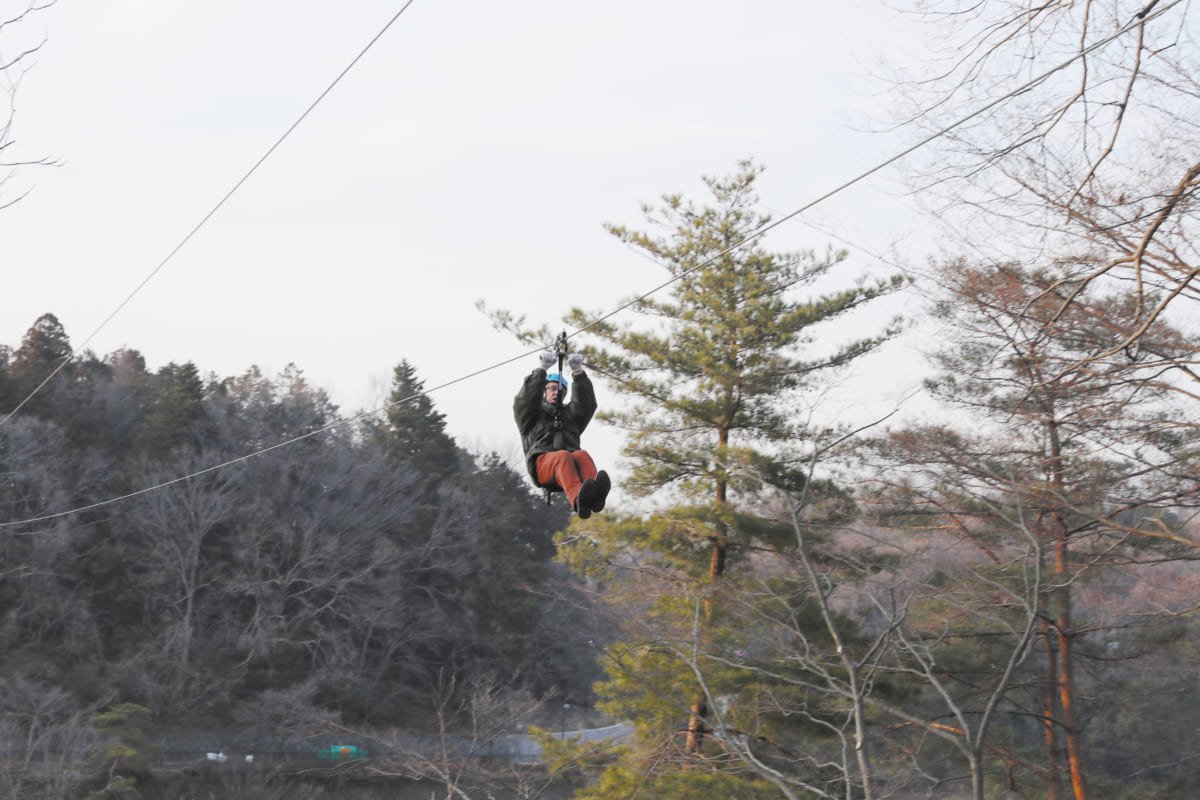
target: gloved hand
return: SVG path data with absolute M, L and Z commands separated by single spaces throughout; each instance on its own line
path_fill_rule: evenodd
M 584 361 L 584 354 L 574 353 L 568 356 L 568 363 L 572 372 L 577 372 L 583 369 Z
M 542 351 L 539 355 L 540 364 L 542 369 L 548 371 L 555 363 L 557 359 L 555 353 L 551 351 Z

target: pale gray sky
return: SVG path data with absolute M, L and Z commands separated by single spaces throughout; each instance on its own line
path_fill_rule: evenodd
M 141 349 L 151 368 L 186 359 L 220 375 L 240 374 L 254 363 L 271 373 L 293 361 L 349 413 L 379 403 L 396 362 L 407 357 L 431 387 L 522 352 L 473 308 L 477 299 L 555 325 L 572 304 L 604 311 L 661 283 L 665 274 L 602 230 L 605 221 L 641 226 L 640 204 L 675 190 L 703 200 L 700 174 L 728 174 L 743 157 L 766 164 L 761 199 L 781 216 L 903 149 L 905 139 L 863 129 L 884 121 L 889 96 L 868 74 L 880 57 L 901 63 L 919 49 L 884 3 L 867 0 L 837 2 L 611 0 L 602 4 L 539 0 L 505 2 L 416 0 L 359 64 L 209 223 L 89 345 L 102 355 L 124 345 Z M 24 41 L 48 38 L 16 96 L 16 155 L 57 157 L 61 166 L 20 170 L 4 193 L 32 192 L 0 215 L 6 286 L 0 297 L 0 341 L 15 346 L 40 313 L 55 312 L 78 347 L 287 128 L 403 4 L 403 0 L 183 2 L 61 0 L 0 40 L 9 56 Z M 920 262 L 922 233 L 893 179 L 884 173 L 830 200 L 805 218 L 856 244 L 881 252 L 898 240 L 901 255 Z M 516 450 L 510 400 L 531 359 L 432 395 L 456 439 L 475 449 Z M 797 220 L 767 236 L 770 249 L 821 248 L 837 242 Z M 586 442 L 604 467 L 617 457 L 616 432 L 595 429 Z M 839 276 L 848 280 L 878 262 L 855 251 Z M 911 374 L 876 392 L 899 394 Z M 0 0 L 9 13 L 25 3 Z

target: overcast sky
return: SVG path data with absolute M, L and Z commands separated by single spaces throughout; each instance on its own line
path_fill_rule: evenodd
M 759 190 L 765 205 L 782 217 L 908 145 L 896 134 L 869 132 L 888 120 L 887 88 L 870 76 L 880 58 L 902 65 L 918 51 L 892 10 L 873 0 L 836 2 L 611 0 L 607 2 L 417 0 L 223 208 L 88 345 L 101 356 L 123 345 L 142 350 L 151 368 L 191 359 L 205 374 L 238 375 L 255 363 L 270 374 L 293 362 L 348 413 L 381 403 L 395 363 L 406 357 L 431 387 L 523 352 L 474 308 L 477 299 L 556 326 L 572 304 L 604 312 L 662 282 L 666 274 L 602 230 L 605 221 L 641 226 L 640 204 L 677 191 L 704 200 L 700 175 L 726 175 L 745 157 L 767 165 Z M 401 7 L 404 0 L 209 2 L 60 1 L 0 38 L 0 56 L 47 37 L 17 95 L 14 156 L 57 158 L 59 166 L 22 169 L 5 187 L 5 198 L 32 191 L 0 216 L 5 285 L 0 297 L 0 342 L 15 346 L 39 314 L 56 313 L 76 347 L 134 290 Z M 922 233 L 893 175 L 885 171 L 771 233 L 764 243 L 773 250 L 855 245 L 841 279 L 880 267 L 869 251 L 923 262 Z M 532 358 L 432 395 L 458 442 L 475 449 L 516 451 L 510 401 Z M 585 440 L 605 467 L 617 458 L 619 435 L 597 428 Z M 901 394 L 912 382 L 889 380 L 877 393 Z M 0 0 L 9 15 L 25 4 Z M 602 406 L 616 399 L 600 384 Z

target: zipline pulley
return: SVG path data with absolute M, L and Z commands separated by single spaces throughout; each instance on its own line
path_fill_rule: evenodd
M 564 361 L 567 356 L 568 341 L 565 329 L 555 341 L 555 348 L 558 366 L 557 374 L 562 378 L 563 372 Z M 556 404 L 560 410 L 561 409 L 565 392 L 560 391 L 557 397 Z

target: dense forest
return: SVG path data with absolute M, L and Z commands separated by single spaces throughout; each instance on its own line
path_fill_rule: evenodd
M 518 468 L 456 444 L 411 363 L 398 362 L 386 410 L 345 415 L 297 369 L 219 377 L 184 359 L 150 370 L 138 350 L 78 354 L 52 312 L 0 354 L 0 797 L 123 800 L 217 796 L 187 784 L 217 776 L 230 798 L 337 797 L 322 778 L 441 798 L 724 800 L 1173 800 L 1200 796 L 1200 604 L 1200 377 L 1196 303 L 1200 301 L 1200 53 L 1186 3 L 917 3 L 939 34 L 919 74 L 902 83 L 901 122 L 928 147 L 907 177 L 942 225 L 938 254 L 921 267 L 829 250 L 771 251 L 763 238 L 776 222 L 757 196 L 763 167 L 752 160 L 705 182 L 702 200 L 671 192 L 645 207 L 645 228 L 606 228 L 654 270 L 656 289 L 613 309 L 568 308 L 554 325 L 479 304 L 500 331 L 529 348 L 571 329 L 570 346 L 609 390 L 596 421 L 623 432 L 620 490 L 638 503 L 584 519 L 542 499 Z M 836 388 L 856 369 L 875 400 L 872 366 L 915 337 L 923 359 L 920 401 L 863 418 Z M 212 732 L 288 752 L 339 754 L 320 766 L 286 758 L 260 772 L 212 752 L 219 774 L 163 756 Z M 885 319 L 880 307 L 909 296 L 908 319 Z M 621 736 L 587 738 L 567 730 L 611 724 Z
M 426 725 L 435 715 L 430 699 L 452 687 L 501 685 L 535 695 L 586 694 L 594 669 L 586 662 L 586 628 L 571 616 L 580 605 L 561 601 L 569 588 L 554 565 L 552 535 L 567 522 L 563 506 L 547 506 L 520 475 L 492 455 L 473 456 L 456 446 L 407 363 L 396 366 L 392 399 L 388 413 L 344 422 L 325 396 L 292 367 L 277 376 L 203 377 L 192 363 L 173 364 L 150 373 L 136 350 L 122 350 L 102 358 L 82 353 L 0 428 L 3 521 L 14 522 L 96 504 L 78 513 L 5 527 L 0 535 L 0 693 L 5 753 L 39 763 L 116 704 L 134 704 L 149 710 L 158 725 L 242 727 L 283 732 L 323 712 L 353 726 Z M 37 319 L 18 347 L 0 349 L 0 404 L 9 411 L 71 353 L 70 340 L 52 314 Z M 320 430 L 324 432 L 247 459 L 247 453 Z

